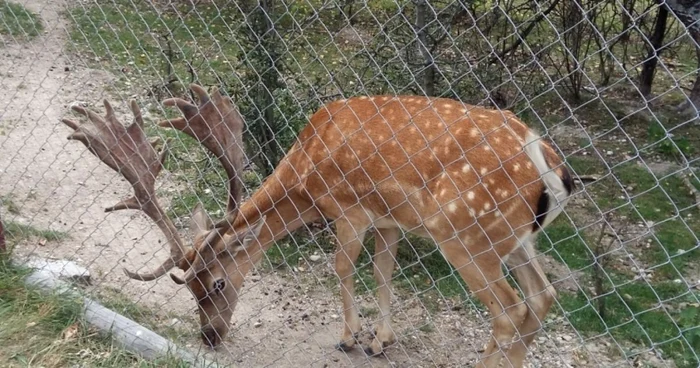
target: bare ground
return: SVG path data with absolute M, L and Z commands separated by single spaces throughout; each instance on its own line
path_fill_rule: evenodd
M 324 280 L 334 277 L 327 259 L 302 274 L 287 272 L 263 272 L 249 277 L 234 317 L 234 328 L 223 346 L 216 352 L 204 351 L 197 337 L 194 304 L 187 290 L 172 283 L 169 278 L 147 283 L 130 280 L 119 269 L 124 266 L 136 269 L 157 265 L 167 254 L 161 247 L 159 233 L 142 215 L 125 212 L 107 214 L 102 210 L 128 195 L 130 189 L 119 176 L 98 161 L 80 144 L 65 140 L 70 130 L 59 122 L 74 102 L 94 106 L 107 97 L 123 109 L 126 96 L 110 94 L 105 90 L 116 80 L 109 72 L 87 68 L 85 61 L 66 53 L 68 23 L 60 14 L 70 2 L 63 0 L 28 0 L 19 2 L 40 15 L 45 25 L 45 33 L 29 43 L 17 43 L 7 37 L 0 51 L 0 85 L 6 93 L 0 94 L 0 196 L 9 195 L 19 206 L 19 215 L 1 213 L 4 220 L 70 233 L 70 239 L 42 246 L 34 240 L 18 246 L 15 253 L 19 258 L 36 255 L 73 260 L 90 269 L 95 289 L 114 288 L 141 305 L 154 309 L 167 320 L 176 315 L 173 321 L 186 333 L 180 341 L 192 349 L 211 355 L 222 362 L 245 366 L 294 367 L 298 366 L 449 367 L 472 365 L 488 334 L 487 318 L 475 308 L 454 311 L 449 308 L 437 311 L 426 308 L 418 298 L 403 296 L 393 302 L 393 325 L 401 341 L 389 349 L 386 358 L 367 358 L 359 348 L 347 353 L 333 350 L 341 329 L 341 308 L 336 288 L 330 289 Z M 609 339 L 585 340 L 560 317 L 549 320 L 547 331 L 538 337 L 530 362 L 532 367 L 569 367 L 628 366 L 633 364 L 619 359 L 617 343 Z M 376 303 L 372 296 L 358 297 L 358 303 L 371 307 Z M 646 363 L 656 366 L 672 366 L 649 355 Z M 370 318 L 366 318 L 367 328 L 360 340 L 369 344 Z M 167 172 L 160 182 L 168 183 Z

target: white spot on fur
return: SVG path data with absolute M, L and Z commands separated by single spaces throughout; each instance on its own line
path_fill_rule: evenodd
M 476 215 L 476 213 L 474 209 L 470 208 L 469 207 L 468 212 L 471 217 L 475 217 Z
M 469 200 L 473 200 L 475 197 L 475 193 L 474 191 L 470 191 L 467 193 L 467 197 Z
M 469 172 L 470 168 L 470 165 L 468 164 L 464 164 L 461 170 L 463 171 L 461 172 L 467 174 L 465 173 Z
M 480 171 L 481 175 L 485 175 L 488 171 L 487 168 L 484 167 L 480 169 Z
M 491 209 L 491 204 L 490 202 L 486 202 L 484 205 L 484 210 L 487 211 Z
M 479 130 L 475 128 L 470 131 L 470 135 L 471 137 L 475 137 L 479 136 Z
M 426 227 L 435 227 L 439 225 L 439 217 L 437 216 L 433 216 L 433 217 L 426 221 Z
M 520 165 L 521 164 L 517 163 L 513 165 L 513 168 L 514 172 L 518 172 L 520 169 Z
M 486 145 L 485 144 L 484 149 L 485 151 L 489 151 L 491 150 L 490 146 Z
M 457 204 L 454 202 L 453 202 L 448 205 L 448 211 L 455 213 L 457 209 Z
M 533 165 L 531 162 L 527 162 L 526 164 L 526 168 L 528 169 L 532 169 Z

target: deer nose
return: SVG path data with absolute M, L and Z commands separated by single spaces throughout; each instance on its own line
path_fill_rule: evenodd
M 204 344 L 208 345 L 209 347 L 214 348 L 218 346 L 221 342 L 221 338 L 218 332 L 214 328 L 210 326 L 202 327 L 201 334 L 202 340 Z

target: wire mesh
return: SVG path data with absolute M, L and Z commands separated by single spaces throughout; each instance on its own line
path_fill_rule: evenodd
M 245 286 L 231 295 L 237 275 L 203 273 L 202 287 L 236 300 L 230 331 L 214 352 L 202 343 L 195 295 L 166 276 L 148 283 L 127 278 L 120 268 L 143 272 L 154 269 L 171 255 L 164 235 L 142 211 L 120 211 L 104 214 L 104 209 L 132 195 L 130 184 L 77 143 L 64 140 L 71 130 L 59 122 L 75 105 L 104 113 L 103 98 L 111 101 L 120 123 L 133 120 L 128 102 L 133 98 L 141 108 L 147 138 L 160 137 L 169 154 L 153 191 L 188 246 L 199 235 L 193 211 L 199 203 L 214 220 L 226 217 L 229 178 L 216 157 L 185 133 L 157 126 L 158 121 L 180 117 L 182 113 L 162 103 L 168 97 L 196 101 L 190 83 L 217 89 L 232 100 L 243 119 L 245 155 L 241 177 L 244 201 L 253 195 L 286 154 L 313 113 L 328 103 L 356 96 L 431 96 L 494 109 L 503 121 L 506 109 L 543 135 L 566 164 L 578 185 L 562 214 L 537 237 L 535 258 L 558 294 L 528 350 L 527 361 L 532 367 L 700 366 L 700 267 L 700 204 L 698 107 L 700 103 L 698 5 L 691 2 L 638 0 L 459 1 L 395 0 L 369 1 L 92 0 L 69 1 L 0 1 L 2 112 L 0 120 L 0 212 L 9 253 L 21 263 L 40 258 L 72 261 L 89 269 L 91 284 L 79 286 L 84 292 L 175 341 L 224 364 L 251 366 L 474 366 L 491 336 L 493 316 L 475 294 L 484 290 L 470 290 L 430 236 L 421 236 L 418 226 L 400 229 L 397 253 L 374 246 L 384 224 L 352 229 L 360 248 L 339 247 L 336 231 L 350 232 L 333 218 L 310 222 L 272 244 L 245 276 Z M 369 357 L 360 349 L 371 345 L 375 336 L 390 344 L 381 357 Z M 527 292 L 503 262 L 504 276 L 486 282 L 507 282 L 519 292 Z M 391 263 L 391 272 L 375 279 L 373 257 Z M 336 275 L 337 257 L 359 258 Z M 354 287 L 351 306 L 340 302 L 343 291 Z M 334 198 L 342 214 L 354 204 Z M 381 303 L 377 293 L 389 294 L 390 308 Z M 400 188 L 405 203 L 413 195 L 410 188 Z M 537 302 L 542 290 L 526 303 L 531 307 Z M 297 212 L 286 224 L 305 218 Z M 335 347 L 344 337 L 347 351 Z M 221 323 L 205 317 L 205 325 Z

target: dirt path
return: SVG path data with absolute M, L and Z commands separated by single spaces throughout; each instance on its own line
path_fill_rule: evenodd
M 35 242 L 23 243 L 15 252 L 20 257 L 38 255 L 73 260 L 90 269 L 96 288 L 110 287 L 120 291 L 141 305 L 154 308 L 166 318 L 176 317 L 191 332 L 183 341 L 194 350 L 202 348 L 195 332 L 194 304 L 186 290 L 173 284 L 167 277 L 152 283 L 139 282 L 127 279 L 120 270 L 123 265 L 136 270 L 158 264 L 167 254 L 161 247 L 159 234 L 144 217 L 133 212 L 104 213 L 103 209 L 126 196 L 130 189 L 118 175 L 101 164 L 79 143 L 67 141 L 68 128 L 59 123 L 60 118 L 67 116 L 71 103 L 86 103 L 93 107 L 106 96 L 122 109 L 126 105 L 124 96 L 108 95 L 105 89 L 116 78 L 106 71 L 90 69 L 80 59 L 66 54 L 67 22 L 59 15 L 69 2 L 62 0 L 27 0 L 22 3 L 41 17 L 45 26 L 45 33 L 30 43 L 19 44 L 7 40 L 0 50 L 0 86 L 5 93 L 0 95 L 0 196 L 9 196 L 19 207 L 19 214 L 1 213 L 3 220 L 69 233 L 71 239 L 42 246 Z M 341 329 L 339 300 L 335 291 L 329 289 L 324 280 L 334 277 L 328 263 L 323 263 L 308 272 L 303 283 L 291 275 L 265 274 L 251 277 L 243 291 L 234 319 L 235 325 L 231 335 L 215 355 L 224 362 L 233 362 L 242 366 L 270 366 L 281 367 L 314 366 L 348 367 L 352 366 L 383 367 L 429 366 L 452 367 L 471 365 L 486 338 L 488 330 L 481 315 L 473 308 L 461 311 L 428 311 L 417 298 L 394 302 L 395 317 L 393 323 L 401 342 L 389 350 L 388 359 L 367 359 L 359 348 L 347 354 L 332 349 Z M 610 360 L 599 354 L 598 345 L 591 345 L 588 353 L 574 353 L 583 343 L 575 331 L 561 326 L 538 339 L 531 362 L 532 367 L 608 366 Z M 371 307 L 376 305 L 373 298 L 365 297 L 360 303 Z M 369 337 L 366 332 L 362 337 L 366 345 Z

